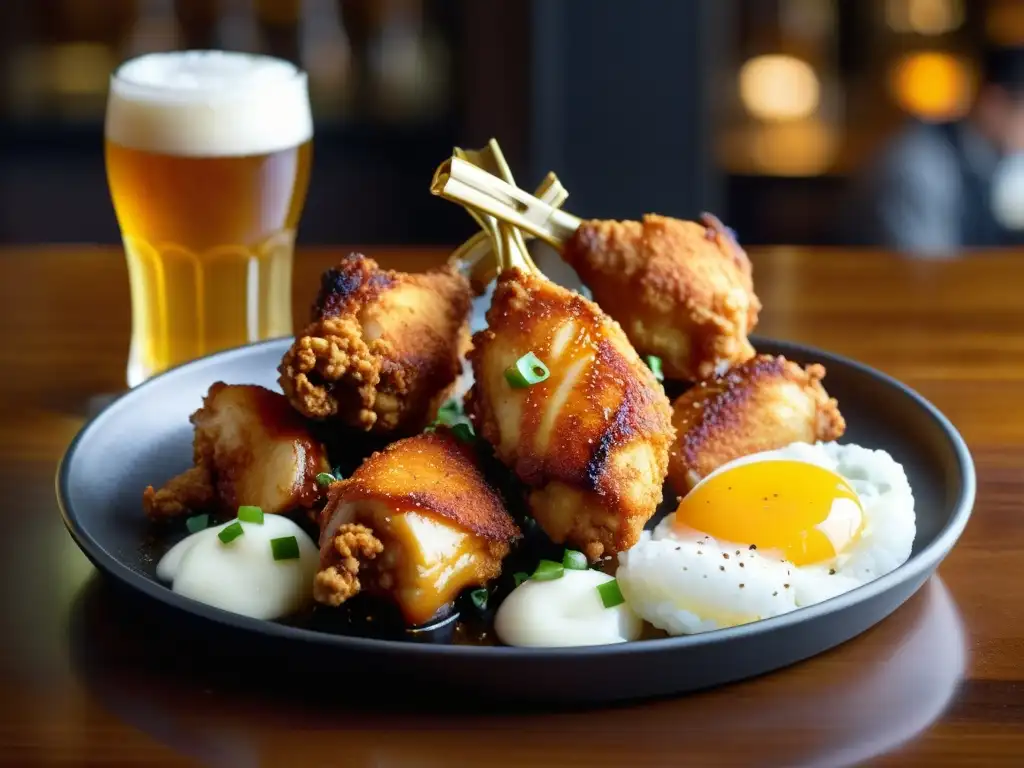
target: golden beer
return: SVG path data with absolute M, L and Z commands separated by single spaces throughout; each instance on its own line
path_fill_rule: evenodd
M 292 332 L 291 282 L 294 241 L 308 186 L 312 149 L 312 127 L 304 74 L 285 62 L 265 57 L 219 52 L 153 54 L 128 62 L 113 76 L 107 112 L 105 149 L 108 181 L 125 248 L 132 295 L 132 338 L 127 381 L 133 386 L 156 372 L 208 353 Z

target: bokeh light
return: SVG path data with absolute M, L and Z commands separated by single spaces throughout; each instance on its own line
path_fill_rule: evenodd
M 933 36 L 949 33 L 963 25 L 965 17 L 965 9 L 963 0 L 886 0 L 886 21 L 888 26 L 896 32 Z
M 817 75 L 809 64 L 792 56 L 775 54 L 759 56 L 749 60 L 741 67 L 739 75 L 739 90 L 741 101 L 750 114 L 759 119 L 769 121 L 798 120 L 812 115 L 819 107 L 821 86 Z
M 898 105 L 908 113 L 922 119 L 932 121 L 952 119 L 964 115 L 969 109 L 974 88 L 972 72 L 969 66 L 961 60 L 947 53 L 926 51 L 909 54 L 895 62 L 890 71 L 889 83 L 892 94 Z

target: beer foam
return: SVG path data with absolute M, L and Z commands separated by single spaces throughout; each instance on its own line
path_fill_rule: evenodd
M 266 56 L 222 51 L 188 51 L 148 54 L 125 62 L 112 76 L 108 100 L 105 129 L 106 139 L 122 146 L 164 154 L 188 156 L 239 156 L 265 154 L 297 145 L 312 138 L 313 130 L 305 73 L 287 61 Z

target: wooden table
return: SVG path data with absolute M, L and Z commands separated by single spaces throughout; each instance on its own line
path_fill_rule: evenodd
M 980 484 L 975 514 L 958 546 L 926 588 L 880 626 L 830 653 L 760 679 L 686 698 L 594 712 L 461 713 L 361 711 L 341 703 L 359 693 L 340 691 L 334 707 L 261 691 L 258 679 L 247 684 L 190 665 L 188 651 L 142 618 L 137 604 L 100 580 L 63 529 L 54 498 L 53 475 L 59 457 L 99 397 L 123 389 L 129 326 L 129 300 L 123 258 L 114 248 L 45 248 L 0 251 L 0 565 L 4 595 L 0 639 L 0 764 L 66 764 L 472 766 L 836 765 L 871 761 L 883 765 L 1024 765 L 1024 264 L 1024 254 L 984 254 L 947 262 L 914 262 L 881 253 L 777 249 L 755 253 L 759 293 L 766 307 L 759 333 L 818 345 L 863 360 L 909 383 L 938 405 L 962 431 L 976 458 Z M 296 268 L 296 314 L 304 313 L 316 287 L 318 272 L 344 252 L 339 249 L 302 253 Z M 412 270 L 442 259 L 439 251 L 374 249 L 383 263 Z

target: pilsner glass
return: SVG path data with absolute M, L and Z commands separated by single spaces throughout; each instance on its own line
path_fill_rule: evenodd
M 108 182 L 126 253 L 132 298 L 132 332 L 127 381 L 130 387 L 169 367 L 215 351 L 292 333 L 291 286 L 294 241 L 309 182 L 313 133 L 306 74 L 286 61 L 263 56 L 217 51 L 189 51 L 146 55 L 126 62 L 112 76 L 105 123 L 105 151 Z

